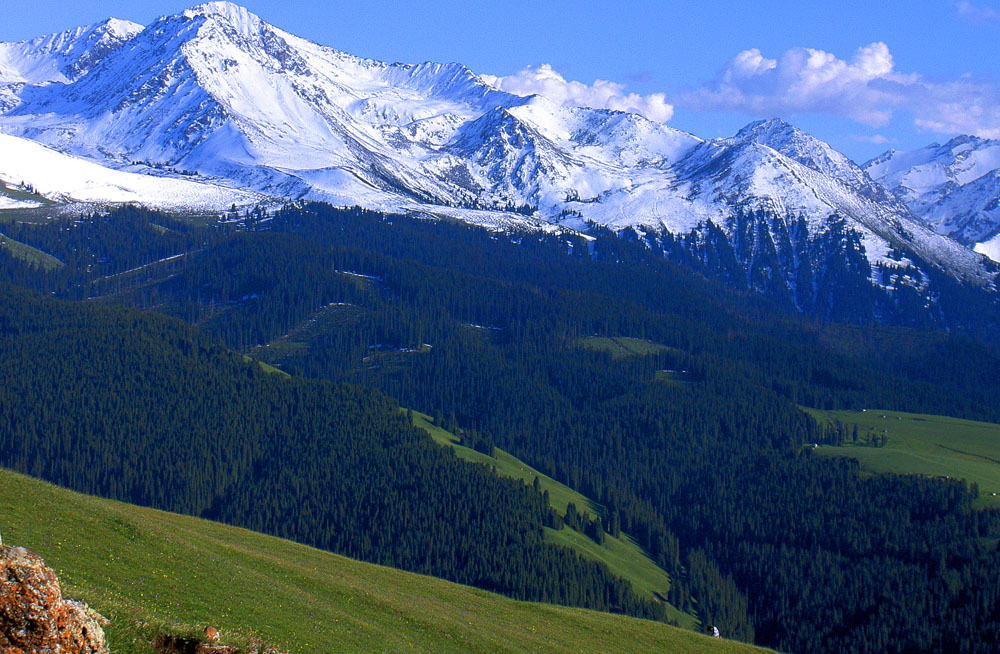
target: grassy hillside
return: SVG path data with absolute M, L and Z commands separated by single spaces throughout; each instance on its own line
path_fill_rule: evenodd
M 267 373 L 276 374 L 286 377 L 290 377 L 289 374 L 270 364 L 253 358 L 247 355 L 243 355 L 243 359 L 246 361 L 256 361 L 262 370 Z
M 437 443 L 452 447 L 459 458 L 470 462 L 485 464 L 495 469 L 499 475 L 520 480 L 531 485 L 535 478 L 539 479 L 541 489 L 549 492 L 551 506 L 561 513 L 565 513 L 568 503 L 573 502 L 581 512 L 588 511 L 595 515 L 604 512 L 601 506 L 580 493 L 541 473 L 497 447 L 492 457 L 459 444 L 459 438 L 450 432 L 434 424 L 433 419 L 427 415 L 414 410 L 413 415 L 414 424 L 428 432 Z
M 742 644 L 710 638 L 659 623 L 582 610 L 516 601 L 440 580 L 364 563 L 237 528 L 78 494 L 5 470 L 0 470 L 0 515 L 5 543 L 24 546 L 44 557 L 59 574 L 66 595 L 84 599 L 113 621 L 107 630 L 111 650 L 117 654 L 150 653 L 149 643 L 160 629 L 183 634 L 197 634 L 207 623 L 218 627 L 226 643 L 245 644 L 257 637 L 296 654 L 310 652 L 645 652 L 649 651 L 743 653 L 766 651 Z
M 591 336 L 580 340 L 579 346 L 593 351 L 609 353 L 612 357 L 617 359 L 638 356 L 642 356 L 675 350 L 667 346 L 647 340 L 629 337 L 607 337 Z
M 858 459 L 866 471 L 943 476 L 964 479 L 979 486 L 981 504 L 1000 508 L 1000 425 L 940 416 L 876 410 L 859 411 L 823 411 L 808 409 L 819 422 L 833 425 L 838 421 L 844 425 L 848 438 L 843 447 L 820 446 L 813 451 L 820 456 L 847 456 Z M 884 435 L 887 439 L 884 447 L 871 447 L 872 435 L 879 441 Z M 853 443 L 853 432 L 856 425 L 859 436 L 858 443 Z
M 37 266 L 43 270 L 49 271 L 63 267 L 64 263 L 55 257 L 44 252 L 38 249 L 10 238 L 0 233 L 0 247 L 8 251 L 12 257 L 26 262 L 31 265 Z
M 586 558 L 604 563 L 615 575 L 629 580 L 636 592 L 646 597 L 665 597 L 670 587 L 670 578 L 631 537 L 623 533 L 619 539 L 607 534 L 604 544 L 599 545 L 591 538 L 566 526 L 558 530 L 546 528 L 545 537 L 547 541 L 573 549 Z M 596 515 L 603 515 L 603 507 L 580 493 L 545 475 L 499 448 L 490 456 L 459 444 L 459 437 L 436 425 L 428 415 L 413 411 L 414 424 L 425 430 L 440 444 L 450 446 L 461 459 L 489 466 L 502 476 L 517 479 L 531 485 L 535 478 L 539 479 L 540 489 L 549 491 L 550 505 L 560 513 L 565 514 L 567 506 L 572 501 L 581 512 L 586 511 Z M 668 604 L 668 617 L 684 627 L 693 629 L 698 627 L 697 619 Z
M 619 360 L 634 357 L 639 357 L 669 352 L 681 354 L 681 350 L 647 340 L 630 337 L 606 337 L 592 336 L 578 340 L 578 346 L 592 351 L 608 353 L 613 359 Z M 678 384 L 687 384 L 693 381 L 691 375 L 685 370 L 657 370 L 654 378 L 659 381 Z

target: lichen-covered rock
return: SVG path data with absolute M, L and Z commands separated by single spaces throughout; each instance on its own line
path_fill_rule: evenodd
M 57 577 L 41 558 L 20 547 L 0 547 L 0 654 L 108 654 L 105 637 L 100 622 L 108 623 L 105 619 L 81 602 L 63 599 Z

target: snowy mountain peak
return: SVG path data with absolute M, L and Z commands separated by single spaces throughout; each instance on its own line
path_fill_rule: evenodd
M 110 18 L 101 22 L 17 43 L 0 43 L 0 86 L 7 84 L 42 84 L 55 82 L 66 83 L 78 79 L 87 73 L 106 54 L 140 33 L 144 27 L 128 21 Z
M 895 149 L 891 149 L 885 152 L 884 152 L 869 160 L 861 165 L 862 169 L 863 169 L 871 174 L 872 170 L 880 165 L 896 156 L 899 152 Z
M 123 40 L 129 39 L 141 32 L 145 28 L 141 25 L 127 20 L 123 20 L 112 17 L 99 24 L 98 25 L 106 36 L 112 39 Z
M 779 118 L 773 118 L 767 120 L 755 121 L 742 128 L 735 136 L 724 140 L 730 145 L 734 146 L 751 143 L 766 146 L 817 170 L 827 169 L 832 165 L 841 170 L 854 166 L 853 162 L 824 142 L 808 134 Z
M 812 170 L 823 174 L 833 180 L 850 188 L 852 192 L 890 207 L 893 211 L 906 213 L 906 209 L 889 193 L 873 180 L 857 164 L 825 142 L 802 131 L 781 119 L 772 119 L 753 122 L 743 128 L 732 138 L 722 140 L 728 145 L 734 147 L 746 147 L 751 144 L 770 148 L 784 156 Z
M 899 197 L 934 230 L 951 236 L 996 258 L 1000 258 L 1000 155 L 1000 142 L 962 134 L 942 144 L 935 143 L 911 152 L 889 151 L 865 164 L 866 171 Z M 993 245 L 978 247 L 992 240 Z
M 491 224 L 556 224 L 582 229 L 596 223 L 617 229 L 640 225 L 687 235 L 709 224 L 722 225 L 736 239 L 739 217 L 756 210 L 775 225 L 807 224 L 810 239 L 826 232 L 834 215 L 860 233 L 869 262 L 905 265 L 895 252 L 908 247 L 933 264 L 965 278 L 978 276 L 978 257 L 946 239 L 920 230 L 907 210 L 844 155 L 779 118 L 751 123 L 732 138 L 707 141 L 627 112 L 566 106 L 540 95 L 525 97 L 498 90 L 460 63 L 392 64 L 356 57 L 276 29 L 242 7 L 228 2 L 211 2 L 160 19 L 144 30 L 126 23 L 108 23 L 103 32 L 112 36 L 109 48 L 64 49 L 63 66 L 77 67 L 84 74 L 23 76 L 20 82 L 0 87 L 0 131 L 124 171 L 247 189 L 277 198 L 306 198 L 386 210 L 419 211 Z M 53 50 L 37 43 L 14 58 L 19 62 L 47 60 Z
M 99 43 L 120 42 L 132 38 L 143 30 L 143 26 L 136 23 L 111 17 L 99 22 L 44 36 L 10 45 L 28 45 L 33 54 L 50 53 L 57 53 L 69 55 L 83 46 L 92 46 Z
M 805 134 L 781 118 L 771 118 L 752 122 L 739 130 L 735 136 L 730 139 L 731 142 L 755 142 L 766 145 L 773 143 L 778 143 L 797 138 Z
M 245 26 L 258 26 L 263 22 L 259 17 L 240 5 L 226 1 L 220 0 L 202 4 L 186 10 L 181 14 L 186 18 L 205 17 L 219 18 L 236 27 Z
M 943 147 L 957 154 L 966 150 L 976 149 L 988 144 L 990 140 L 972 135 L 959 135 L 949 140 Z

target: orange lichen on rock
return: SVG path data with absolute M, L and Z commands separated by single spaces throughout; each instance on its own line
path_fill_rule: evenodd
M 37 556 L 20 547 L 0 547 L 0 654 L 25 654 L 43 652 L 66 654 L 108 654 L 105 637 L 100 621 L 107 625 L 106 620 L 81 602 L 63 599 L 56 574 Z

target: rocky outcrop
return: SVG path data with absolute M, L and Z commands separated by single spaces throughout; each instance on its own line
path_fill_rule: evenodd
M 109 654 L 101 624 L 107 624 L 107 620 L 89 608 L 85 603 L 63 598 L 56 574 L 37 556 L 20 547 L 0 547 L 0 654 Z
M 194 638 L 188 638 L 166 634 L 160 634 L 154 642 L 154 651 L 158 654 L 240 654 L 240 650 L 233 646 L 219 644 L 216 637 L 215 641 L 201 640 Z
M 218 631 L 213 626 L 205 629 L 205 639 L 190 638 L 166 634 L 159 634 L 153 644 L 155 654 L 244 654 L 241 650 L 234 646 L 220 644 Z M 260 641 L 253 641 L 245 654 L 286 654 L 272 647 L 263 645 Z

